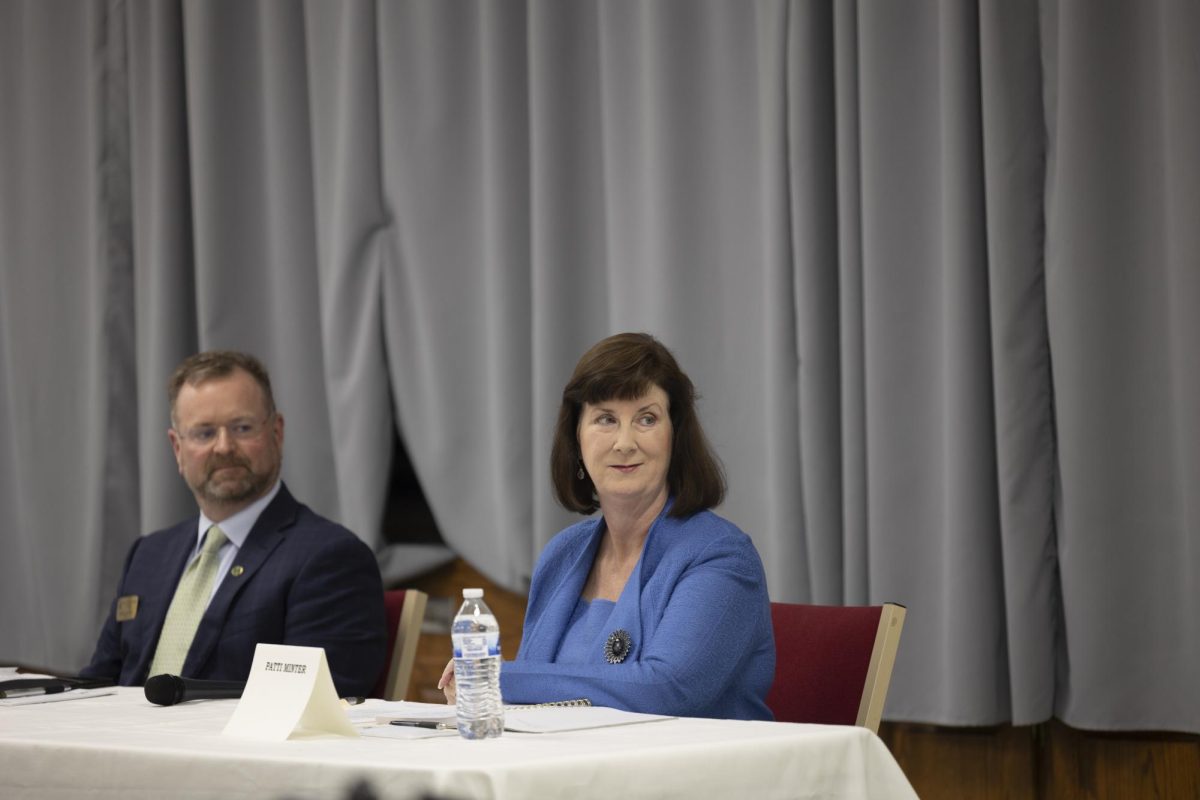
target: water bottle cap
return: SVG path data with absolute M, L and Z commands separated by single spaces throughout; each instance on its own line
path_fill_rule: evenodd
M 465 599 L 475 599 L 483 597 L 483 590 L 480 588 L 464 588 L 462 594 Z

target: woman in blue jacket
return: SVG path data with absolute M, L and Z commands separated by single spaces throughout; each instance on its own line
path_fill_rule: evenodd
M 505 703 L 529 703 L 586 698 L 596 705 L 669 715 L 771 720 L 765 701 L 774 674 L 774 647 L 768 595 L 761 561 L 748 535 L 710 510 L 723 499 L 726 481 L 695 414 L 695 387 L 668 350 L 649 334 L 624 333 L 602 340 L 583 355 L 564 390 L 550 459 L 556 496 L 566 508 L 585 514 L 602 513 L 559 532 L 545 548 L 533 573 L 521 646 L 515 661 L 502 664 L 501 687 Z M 439 684 L 454 701 L 453 673 L 449 665 Z

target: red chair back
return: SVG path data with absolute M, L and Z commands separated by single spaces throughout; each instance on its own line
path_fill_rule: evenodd
M 771 608 L 776 647 L 776 669 L 774 682 L 766 700 L 778 721 L 854 725 L 858 720 L 881 618 L 882 607 L 845 607 L 772 603 Z

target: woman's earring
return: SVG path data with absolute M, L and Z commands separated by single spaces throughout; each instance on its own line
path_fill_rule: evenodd
M 578 480 L 584 480 L 585 476 L 585 473 L 582 460 L 580 458 L 579 462 L 579 466 L 576 474 Z

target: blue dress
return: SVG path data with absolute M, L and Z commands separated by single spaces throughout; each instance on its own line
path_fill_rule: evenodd
M 649 530 L 640 558 L 616 604 L 581 606 L 580 595 L 592 566 L 604 530 L 602 518 L 587 519 L 560 532 L 545 548 L 533 573 L 521 646 L 516 659 L 501 666 L 501 687 L 505 703 L 529 703 L 588 698 L 593 704 L 649 713 L 737 719 L 773 719 L 764 701 L 773 679 L 775 655 L 768 594 L 761 561 L 749 537 L 728 521 L 706 510 L 682 520 L 668 516 L 670 500 Z M 627 633 L 631 648 L 622 662 L 613 664 L 605 659 L 605 643 L 619 630 Z
M 605 627 L 616 605 L 613 601 L 602 599 L 586 600 L 580 597 L 554 659 L 554 663 L 565 664 L 584 664 L 594 661 L 594 643 L 598 638 L 607 638 L 608 632 Z

